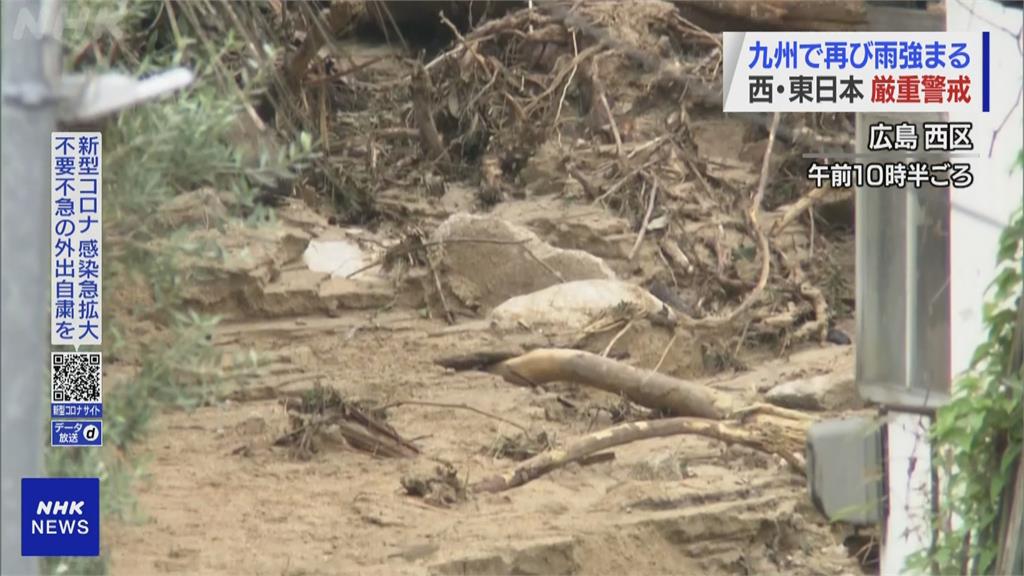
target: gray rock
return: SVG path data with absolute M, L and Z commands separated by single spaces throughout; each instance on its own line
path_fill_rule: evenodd
M 852 375 L 840 373 L 827 374 L 794 380 L 777 385 L 766 394 L 766 398 L 770 403 L 787 408 L 818 411 L 852 409 L 861 407 L 862 403 L 858 396 Z
M 591 279 L 613 279 L 616 275 L 601 259 L 581 250 L 565 250 L 552 247 L 530 230 L 493 216 L 480 216 L 461 213 L 452 216 L 438 228 L 431 240 L 440 246 L 438 252 L 444 278 L 459 301 L 472 308 L 480 307 L 488 310 L 512 297 L 537 291 L 562 282 Z

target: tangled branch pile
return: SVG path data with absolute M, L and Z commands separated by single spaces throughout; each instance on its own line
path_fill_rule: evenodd
M 185 30 L 197 33 L 207 51 L 217 54 L 210 74 L 250 96 L 246 110 L 255 130 L 240 139 L 296 140 L 303 131 L 312 134 L 321 154 L 296 179 L 273 185 L 264 198 L 296 194 L 317 208 L 338 213 L 338 219 L 406 229 L 444 215 L 430 206 L 454 183 L 473 187 L 478 210 L 541 195 L 600 206 L 628 220 L 636 236 L 628 258 L 644 282 L 670 286 L 685 326 L 753 338 L 790 339 L 825 338 L 831 313 L 853 296 L 838 278 L 828 247 L 830 222 L 820 218 L 816 237 L 814 203 L 837 199 L 836 191 L 807 190 L 801 154 L 811 145 L 848 146 L 849 118 L 836 114 L 777 121 L 759 116 L 724 119 L 721 113 L 721 38 L 688 21 L 673 4 L 656 0 L 630 4 L 537 2 L 534 7 L 484 2 L 484 13 L 473 13 L 475 3 L 421 3 L 361 2 L 240 4 L 199 2 L 172 13 L 170 5 L 155 16 L 148 30 L 166 30 L 178 42 Z M 219 38 L 241 39 L 218 46 Z

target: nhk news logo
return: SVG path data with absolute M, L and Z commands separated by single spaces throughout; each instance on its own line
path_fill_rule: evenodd
M 100 495 L 98 478 L 23 478 L 21 485 L 21 552 L 23 556 L 98 556 L 100 552 L 99 522 L 100 518 Z
M 723 104 L 725 112 L 804 112 L 817 111 L 840 112 L 935 112 L 961 110 L 989 110 L 989 55 L 988 32 L 972 33 L 933 32 L 911 33 L 856 32 L 842 33 L 746 33 L 726 32 L 724 36 L 723 65 Z

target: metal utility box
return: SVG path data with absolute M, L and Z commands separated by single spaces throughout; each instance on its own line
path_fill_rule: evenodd
M 817 509 L 830 520 L 847 522 L 856 525 L 870 525 L 878 523 L 882 517 L 883 494 L 882 443 L 880 424 L 877 420 L 869 418 L 852 418 L 841 420 L 829 420 L 812 425 L 807 435 L 807 470 L 811 500 Z
M 936 408 L 948 401 L 950 389 L 950 308 L 949 223 L 950 191 L 946 188 L 908 186 L 902 189 L 861 187 L 856 190 L 856 319 L 857 328 L 856 381 L 861 398 L 892 408 L 918 411 Z M 857 153 L 872 155 L 862 162 L 942 162 L 934 153 L 871 152 L 868 148 L 870 125 L 881 122 L 893 125 L 908 122 L 908 114 L 865 114 L 857 117 Z M 923 140 L 923 123 L 943 121 L 942 114 L 913 114 L 919 140 Z

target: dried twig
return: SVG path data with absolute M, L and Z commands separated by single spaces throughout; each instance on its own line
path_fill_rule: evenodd
M 635 168 L 617 181 L 592 203 L 597 204 L 616 192 L 631 179 L 639 174 L 644 170 L 654 165 L 658 160 L 656 157 Z
M 622 145 L 622 139 L 615 119 L 609 104 L 605 90 L 599 76 L 599 57 L 595 56 L 590 63 L 590 70 L 589 74 L 594 93 L 604 112 L 615 142 L 617 155 L 621 158 L 623 154 Z
M 555 128 L 558 135 L 559 143 L 561 140 L 561 133 L 558 129 L 559 120 L 561 113 L 568 89 L 576 75 L 578 66 L 574 65 L 574 66 L 566 82 L 561 94 L 553 123 L 553 127 Z M 574 59 L 579 55 L 576 33 L 573 30 L 572 35 L 574 55 Z
M 533 97 L 524 110 L 524 114 L 528 114 L 532 112 L 541 101 L 555 91 L 569 73 L 574 69 L 582 62 L 601 51 L 604 47 L 600 44 L 596 44 L 578 53 L 572 60 L 568 66 L 559 71 L 554 80 L 543 92 Z
M 766 148 L 763 158 L 760 179 L 757 190 L 753 197 L 747 216 L 758 242 L 758 250 L 761 260 L 761 270 L 757 283 L 740 304 L 728 314 L 724 316 L 709 317 L 696 320 L 684 314 L 680 314 L 680 323 L 685 326 L 693 328 L 718 328 L 732 323 L 750 308 L 754 303 L 760 299 L 768 280 L 770 271 L 771 253 L 768 239 L 757 220 L 767 184 L 771 155 L 780 118 L 780 114 L 776 112 L 773 119 Z
M 794 334 L 794 338 L 800 339 L 816 335 L 820 341 L 824 341 L 828 331 L 828 320 L 829 318 L 827 301 L 820 289 L 810 283 L 806 282 L 800 285 L 800 293 L 812 302 L 815 313 L 815 319 L 806 323 L 797 330 Z
M 449 156 L 434 122 L 431 104 L 431 96 L 432 90 L 429 77 L 422 65 L 418 64 L 413 73 L 413 79 L 411 87 L 413 103 L 414 118 L 421 137 L 421 141 L 431 161 L 441 160 L 446 163 L 449 161 Z
M 465 404 L 456 404 L 425 401 L 405 400 L 397 400 L 379 408 L 381 410 L 398 407 L 405 405 L 412 405 L 465 410 L 473 412 L 478 414 L 512 426 L 518 429 L 529 437 L 529 431 L 523 426 L 505 418 Z
M 688 274 L 693 272 L 694 267 L 690 260 L 680 248 L 676 242 L 672 240 L 666 235 L 659 241 L 659 246 L 668 258 L 684 272 Z
M 633 319 L 630 319 L 624 326 L 611 340 L 608 344 L 603 351 L 601 355 L 603 357 L 607 357 L 610 352 L 619 339 L 632 327 L 633 323 Z
M 811 302 L 815 315 L 815 319 L 804 324 L 792 336 L 799 340 L 816 334 L 819 340 L 823 342 L 827 334 L 828 328 L 829 310 L 827 302 L 821 290 L 805 280 L 800 262 L 791 263 L 788 258 L 782 251 L 777 251 L 781 263 L 790 273 L 792 281 L 796 283 L 802 296 Z
M 455 324 L 455 317 L 448 304 L 440 278 L 435 265 L 431 262 L 430 258 L 427 258 L 428 264 L 430 268 L 442 307 L 447 321 L 450 325 Z
M 636 239 L 628 255 L 628 260 L 632 261 L 644 239 L 656 201 L 658 188 L 658 181 L 656 177 L 652 177 L 653 182 L 650 193 L 649 202 Z
M 815 188 L 797 200 L 785 206 L 778 208 L 784 215 L 774 222 L 768 235 L 773 237 L 777 235 L 787 226 L 803 212 L 825 196 L 827 188 Z
M 287 87 L 294 92 L 298 90 L 301 80 L 313 59 L 329 39 L 329 35 L 337 33 L 354 18 L 354 4 L 349 2 L 334 2 L 329 10 L 326 29 L 318 24 L 309 30 L 300 48 L 286 64 L 284 74 Z
M 657 373 L 660 369 L 662 365 L 668 354 L 674 345 L 679 333 L 677 330 L 674 330 L 672 336 L 667 344 L 663 350 L 661 355 L 657 363 L 652 370 L 652 373 Z

